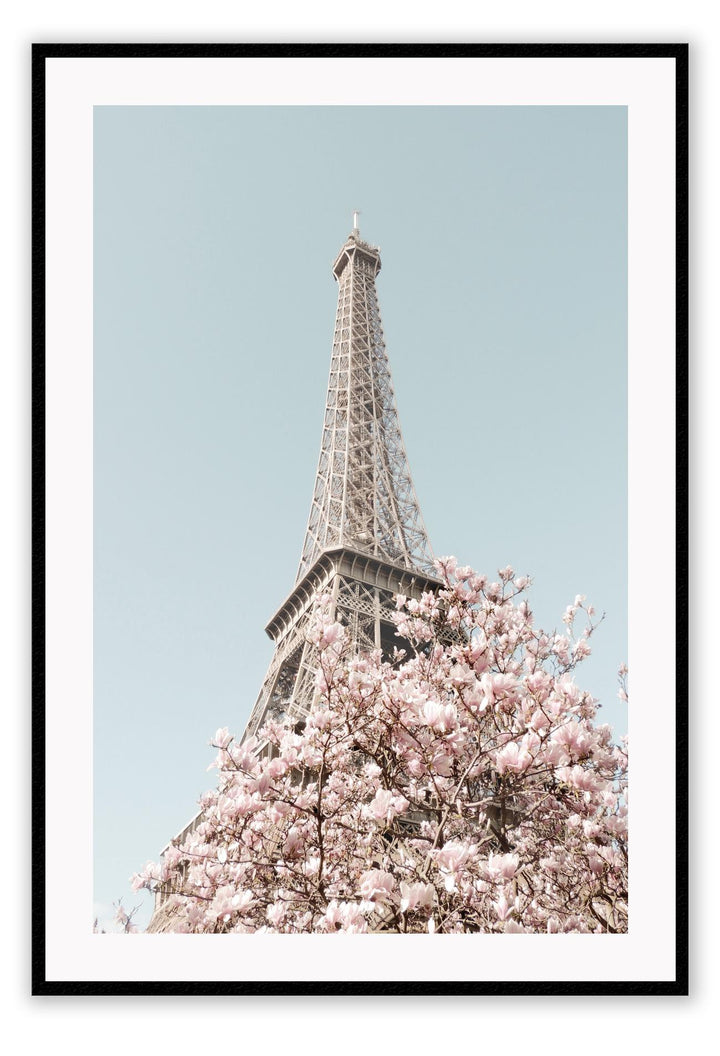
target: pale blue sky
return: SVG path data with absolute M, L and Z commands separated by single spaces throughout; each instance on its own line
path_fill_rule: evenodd
M 489 573 L 509 563 L 535 580 L 530 599 L 539 624 L 552 628 L 578 592 L 608 614 L 594 639 L 594 654 L 577 679 L 604 702 L 602 716 L 623 734 L 627 718 L 616 697 L 616 669 L 626 658 L 626 285 L 627 110 L 620 107 L 367 108 L 103 107 L 95 109 L 94 639 L 95 891 L 100 908 L 128 895 L 128 878 L 193 816 L 197 797 L 213 780 L 208 740 L 220 725 L 241 733 L 273 652 L 263 626 L 293 585 L 313 486 L 330 356 L 336 290 L 330 267 L 359 207 L 361 234 L 383 252 L 378 289 L 399 414 L 418 497 L 434 550 Z

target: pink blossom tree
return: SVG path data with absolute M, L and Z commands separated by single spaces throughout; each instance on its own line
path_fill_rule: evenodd
M 385 662 L 379 654 L 353 655 L 344 627 L 330 618 L 328 599 L 319 599 L 313 632 L 318 658 L 315 704 L 307 717 L 267 722 L 258 737 L 237 743 L 225 728 L 216 733 L 218 786 L 201 799 L 199 820 L 193 831 L 133 879 L 133 887 L 163 890 L 162 929 L 183 932 L 621 932 L 627 930 L 627 751 L 613 742 L 611 727 L 595 723 L 598 702 L 576 685 L 575 669 L 590 652 L 594 612 L 581 595 L 565 610 L 563 634 L 536 630 L 524 593 L 530 581 L 505 568 L 494 583 L 447 558 L 436 563 L 445 587 L 418 600 L 397 597 L 397 629 L 414 651 Z M 578 637 L 573 630 L 581 612 L 587 625 Z

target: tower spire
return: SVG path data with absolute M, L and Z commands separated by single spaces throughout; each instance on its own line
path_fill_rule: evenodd
M 314 491 L 297 578 L 298 582 L 325 548 L 340 545 L 368 553 L 409 569 L 432 573 L 432 554 L 412 482 L 400 428 L 379 309 L 375 280 L 381 266 L 379 250 L 360 240 L 356 227 L 334 262 L 333 273 L 338 283 L 338 298 L 326 408 Z

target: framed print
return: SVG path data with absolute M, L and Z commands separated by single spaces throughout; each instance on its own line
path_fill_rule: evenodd
M 683 45 L 40 45 L 33 53 L 34 309 L 34 994 L 687 994 L 687 47 Z

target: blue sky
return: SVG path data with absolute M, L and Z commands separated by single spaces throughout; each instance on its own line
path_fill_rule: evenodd
M 382 248 L 378 289 L 403 434 L 432 549 L 488 573 L 508 564 L 532 576 L 531 602 L 538 624 L 552 628 L 578 592 L 607 614 L 578 680 L 604 703 L 601 715 L 623 734 L 627 715 L 616 698 L 616 669 L 627 655 L 626 454 L 627 121 L 624 107 L 367 108 L 101 107 L 95 110 L 94 576 L 95 580 L 94 705 L 95 886 L 100 915 L 120 896 L 133 905 L 127 879 L 191 818 L 198 795 L 211 783 L 209 737 L 222 724 L 241 733 L 273 652 L 263 628 L 294 582 L 314 480 L 330 355 L 336 292 L 330 267 L 359 207 L 361 235 Z

